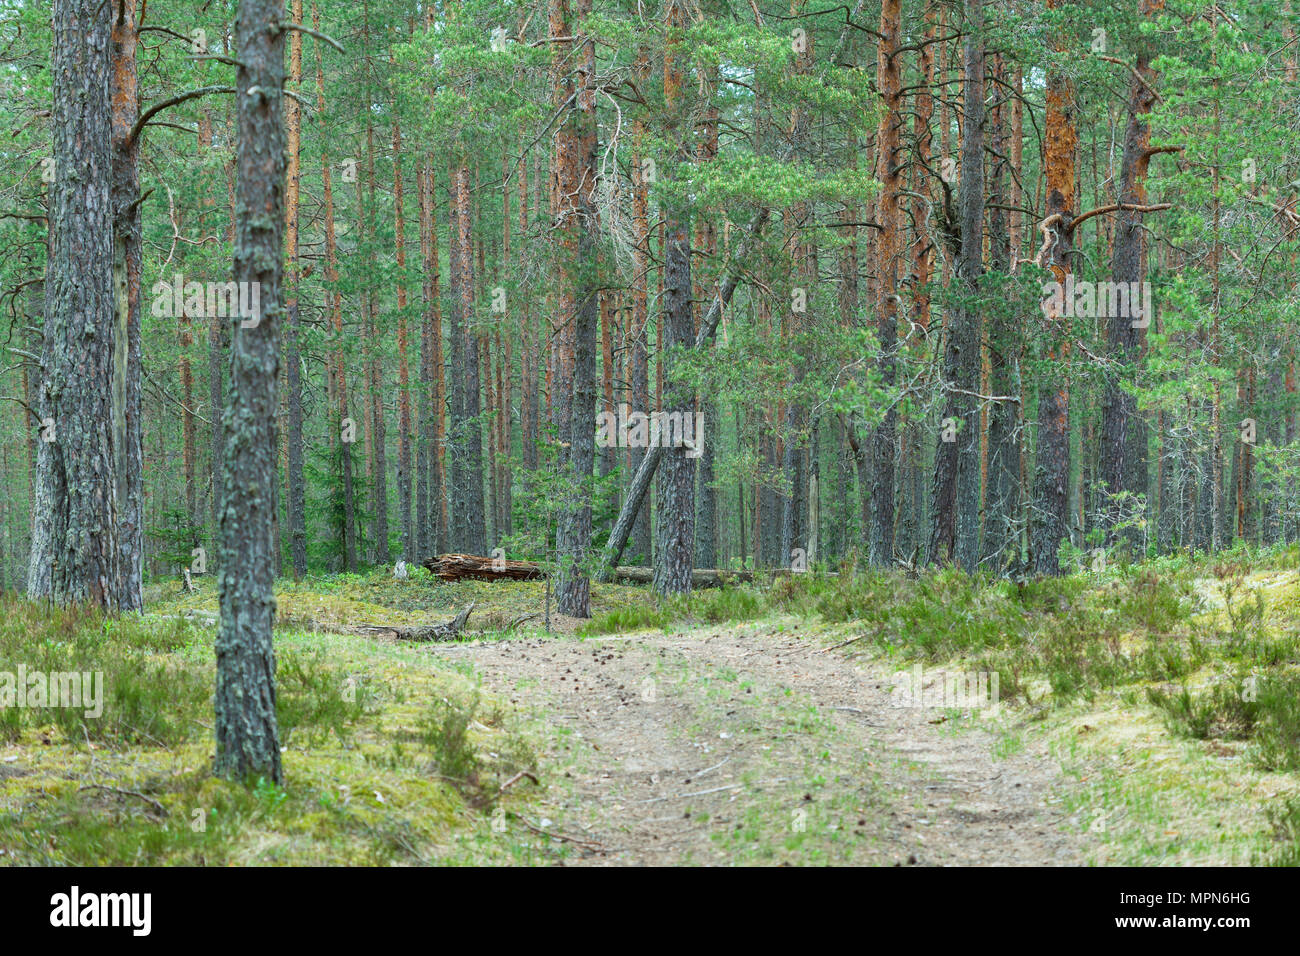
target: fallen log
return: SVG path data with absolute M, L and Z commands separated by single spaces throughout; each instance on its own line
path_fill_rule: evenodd
M 546 576 L 536 563 L 527 561 L 511 561 L 470 554 L 451 553 L 428 558 L 423 562 L 424 566 L 442 580 L 455 581 L 464 579 L 491 580 L 499 579 L 522 580 L 542 579 Z
M 517 580 L 540 580 L 547 578 L 547 571 L 534 561 L 495 561 L 491 558 L 466 554 L 447 554 L 425 560 L 424 566 L 442 579 L 447 581 L 512 579 Z M 756 572 L 745 570 L 696 568 L 692 570 L 692 587 L 717 587 L 738 583 L 769 582 L 771 578 L 793 574 L 806 573 L 784 569 L 770 569 Z M 648 567 L 619 566 L 608 571 L 607 580 L 620 583 L 641 584 L 653 584 L 654 570 Z M 823 572 L 823 575 L 834 576 L 835 572 Z
M 448 641 L 457 639 L 461 634 L 471 613 L 477 605 L 472 602 L 459 613 L 454 619 L 431 625 L 332 625 L 328 626 L 317 623 L 313 627 L 322 630 L 332 630 L 339 633 L 373 633 L 390 634 L 397 640 L 421 642 Z
M 464 628 L 469 617 L 476 605 L 471 601 L 453 620 L 434 625 L 393 628 L 397 640 L 424 641 L 444 641 L 457 639 Z
M 493 563 L 493 559 L 467 554 L 448 554 L 426 560 L 423 565 L 445 581 L 469 580 L 494 580 L 504 578 L 519 580 L 545 579 L 547 571 L 532 561 L 514 561 Z M 724 569 L 692 569 L 692 583 L 694 587 L 717 587 L 729 583 L 748 583 L 754 580 L 754 572 Z M 621 583 L 652 584 L 654 573 L 652 568 L 621 566 L 613 570 L 610 579 Z

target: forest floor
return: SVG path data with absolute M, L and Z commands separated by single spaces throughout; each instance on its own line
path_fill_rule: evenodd
M 537 812 L 574 843 L 571 861 L 592 864 L 683 864 L 792 863 L 1053 865 L 1082 862 L 1084 838 L 1069 823 L 1059 793 L 1062 771 L 1044 747 L 998 755 L 999 732 L 971 713 L 899 705 L 890 669 L 877 662 L 853 664 L 793 617 L 744 626 L 726 625 L 598 639 L 540 639 L 438 647 L 434 654 L 473 664 L 486 686 L 548 722 L 553 785 L 539 798 Z
M 1300 551 L 1228 562 L 1177 561 L 1044 582 L 973 582 L 958 574 L 809 576 L 764 587 L 702 591 L 686 600 L 659 603 L 643 588 L 597 584 L 590 622 L 553 616 L 546 633 L 544 587 L 536 581 L 444 584 L 421 575 L 399 582 L 387 574 L 316 576 L 278 588 L 279 717 L 287 783 L 232 786 L 210 778 L 213 593 L 209 582 L 187 596 L 170 584 L 153 588 L 145 615 L 111 622 L 4 598 L 0 610 L 0 670 L 104 670 L 107 699 L 100 719 L 54 708 L 0 708 L 0 864 L 549 864 L 1190 865 L 1300 862 Z M 909 700 L 899 692 L 918 667 L 928 699 L 948 674 L 997 674 L 1001 691 L 996 707 Z M 414 644 L 365 627 L 443 622 L 471 600 L 477 605 L 464 641 Z

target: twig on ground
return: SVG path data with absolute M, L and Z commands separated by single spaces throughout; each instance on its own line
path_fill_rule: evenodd
M 720 762 L 693 775 L 693 779 L 697 779 L 725 765 L 730 759 L 731 759 L 730 754 Z
M 169 816 L 167 809 L 157 800 L 137 791 L 122 789 L 101 784 L 89 784 L 81 787 L 80 791 L 95 789 L 116 793 L 122 795 L 136 797 L 148 803 L 163 816 Z
M 498 793 L 503 793 L 509 788 L 522 779 L 527 778 L 535 785 L 540 786 L 540 782 L 536 775 L 528 771 L 519 771 L 500 786 Z
M 595 851 L 604 852 L 605 848 L 598 842 L 584 840 L 553 831 L 546 830 L 530 822 L 527 818 L 520 814 L 514 814 L 529 830 L 542 835 L 565 842 L 574 844 Z
M 726 785 L 704 790 L 662 796 L 640 801 L 637 803 L 646 804 L 675 799 L 705 795 L 728 790 L 736 790 L 743 789 L 743 785 L 737 784 Z
M 824 649 L 823 653 L 846 646 L 853 644 L 864 639 L 870 635 L 864 634 L 856 637 L 833 645 Z

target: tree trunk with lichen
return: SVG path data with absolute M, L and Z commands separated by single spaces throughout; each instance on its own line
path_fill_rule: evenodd
M 654 559 L 654 588 L 660 594 L 688 593 L 691 589 L 695 526 L 695 461 L 683 447 L 659 449 L 664 463 L 657 480 L 657 537 Z M 676 198 L 666 203 L 665 217 L 663 324 L 665 348 L 688 347 L 693 343 L 690 206 L 687 198 Z M 689 147 L 689 131 L 684 122 L 687 112 L 682 103 L 683 61 L 680 34 L 685 28 L 686 16 L 683 0 L 668 0 L 665 11 L 665 26 L 668 38 L 664 61 L 665 106 L 672 136 L 677 137 L 675 178 L 687 177 L 692 153 Z M 688 415 L 694 411 L 693 393 L 689 386 L 671 380 L 671 361 L 660 363 L 665 366 L 664 412 Z
M 272 548 L 276 473 L 277 387 L 285 209 L 285 149 L 283 105 L 284 61 L 283 0 L 241 0 L 237 25 L 238 193 L 234 272 L 236 282 L 259 284 L 260 313 L 234 322 L 224 416 L 225 435 L 219 585 L 220 622 L 216 643 L 217 670 L 214 773 L 241 782 L 260 776 L 275 784 L 283 783 L 276 710 L 275 663 L 272 632 L 276 604 L 273 587 L 279 557 Z
M 113 353 L 120 337 L 115 327 L 113 169 L 110 56 L 111 48 L 110 15 L 97 0 L 56 0 L 53 9 L 53 181 L 50 186 L 51 225 L 41 383 L 38 404 L 40 438 L 28 596 L 51 599 L 60 604 L 86 602 L 106 610 L 117 610 L 121 585 L 114 435 L 125 431 L 124 408 L 112 401 L 124 385 L 113 376 L 125 363 Z

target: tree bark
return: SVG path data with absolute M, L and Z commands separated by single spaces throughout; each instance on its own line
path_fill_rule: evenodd
M 142 235 L 137 138 L 130 135 L 140 111 L 137 63 L 138 30 L 132 3 L 120 0 L 115 4 L 112 39 L 113 172 L 115 331 L 114 443 L 120 562 L 117 602 L 122 611 L 137 611 L 143 609 L 143 436 L 141 384 L 142 365 L 141 314 Z M 187 511 L 192 527 L 199 523 L 194 495 L 194 424 L 191 375 L 185 398 L 187 489 Z
M 902 31 L 901 0 L 883 0 L 878 48 L 877 82 L 884 107 L 877 135 L 878 160 L 877 179 L 882 183 L 876 220 L 882 225 L 876 238 L 879 279 L 876 303 L 879 356 L 878 367 L 883 387 L 890 389 L 895 385 L 901 258 L 903 253 L 901 195 L 902 191 L 901 132 L 903 117 L 901 93 L 901 61 L 898 55 Z M 873 468 L 870 558 L 873 563 L 888 566 L 893 563 L 895 507 L 895 459 L 897 448 L 897 411 L 892 401 L 870 439 Z
M 955 266 L 955 277 L 962 287 L 959 300 L 950 317 L 944 360 L 944 388 L 947 393 L 941 437 L 936 453 L 933 492 L 933 525 L 929 553 L 930 562 L 952 561 L 967 572 L 974 570 L 979 555 L 980 435 L 979 413 L 973 396 L 978 393 L 980 378 L 980 325 L 979 286 L 983 268 L 984 170 L 984 65 L 982 0 L 966 0 L 966 34 L 963 69 L 964 107 L 959 204 L 961 247 Z
M 50 598 L 60 604 L 86 602 L 108 611 L 117 610 L 120 589 L 114 439 L 126 426 L 114 420 L 114 350 L 120 335 L 115 328 L 114 295 L 112 124 L 110 89 L 111 17 L 98 0 L 57 0 L 53 8 L 53 51 L 51 60 L 54 100 L 52 116 L 54 179 L 50 187 L 51 228 L 39 412 L 40 445 L 28 593 L 32 598 Z
M 657 482 L 658 512 L 654 586 L 659 594 L 690 593 L 695 527 L 695 503 L 694 496 L 695 458 L 688 458 L 684 447 L 660 448 L 665 464 Z M 679 198 L 665 203 L 664 302 L 662 317 L 665 349 L 689 346 L 694 338 L 693 329 L 689 200 Z M 692 156 L 689 127 L 684 121 L 686 110 L 682 99 L 683 67 L 679 48 L 687 17 L 683 0 L 666 0 L 665 11 L 664 97 L 670 144 L 676 138 L 674 178 L 686 178 Z M 665 372 L 664 411 L 688 416 L 695 410 L 691 389 L 671 379 L 674 361 L 670 353 L 659 358 Z
M 457 370 L 462 406 L 459 433 L 456 437 L 457 457 L 460 462 L 460 498 L 463 509 L 463 547 L 476 552 L 486 551 L 486 524 L 483 479 L 483 453 L 480 396 L 479 342 L 474 319 L 475 299 L 468 160 L 463 158 L 457 166 L 453 183 L 456 208 L 454 258 L 460 309 L 460 343 Z
M 235 281 L 260 284 L 260 314 L 237 322 L 233 335 L 224 421 L 226 433 L 219 587 L 220 624 L 216 644 L 217 670 L 214 773 L 244 782 L 259 775 L 278 785 L 283 783 L 276 711 L 275 666 L 272 629 L 275 614 L 274 579 L 278 561 L 272 547 L 275 478 L 277 387 L 283 248 L 285 170 L 282 84 L 284 80 L 283 0 L 241 0 L 237 25 L 238 209 L 234 264 Z
M 1069 415 L 1070 399 L 1068 369 L 1070 337 L 1069 323 L 1060 313 L 1055 302 L 1049 301 L 1045 315 L 1046 355 L 1050 368 L 1040 375 L 1034 503 L 1036 509 L 1031 532 L 1031 570 L 1037 574 L 1060 575 L 1058 551 L 1068 535 L 1070 456 Z M 1046 218 L 1042 227 L 1045 246 L 1038 264 L 1050 269 L 1062 289 L 1069 272 L 1075 210 L 1075 157 L 1078 143 L 1072 80 L 1058 67 L 1047 73 L 1045 134 Z M 1060 9 L 1066 0 L 1047 0 L 1048 9 Z M 1064 41 L 1056 40 L 1058 51 Z
M 286 364 L 288 442 L 287 459 L 288 511 L 291 558 L 295 580 L 299 580 L 307 573 L 307 548 L 301 359 L 299 335 L 299 293 L 300 271 L 298 263 L 301 123 L 301 108 L 296 98 L 285 96 L 287 144 L 286 244 L 287 311 Z M 289 88 L 300 93 L 302 85 L 302 34 L 295 30 L 289 32 Z M 301 23 L 303 19 L 302 0 L 291 0 L 292 22 Z
M 366 365 L 369 435 L 373 558 L 376 563 L 386 564 L 390 555 L 388 517 L 386 418 L 384 397 L 385 385 L 379 347 L 379 303 L 377 283 L 373 280 L 376 270 L 376 175 L 373 110 L 366 109 L 366 197 L 362 200 L 362 178 L 358 177 L 358 206 L 362 221 L 361 239 L 365 247 L 364 261 L 367 267 L 365 286 L 360 294 L 364 304 L 365 338 L 368 349 Z M 370 38 L 369 3 L 363 2 L 363 42 L 366 83 L 365 93 L 368 99 L 373 96 L 373 61 L 369 46 Z
M 1136 310 L 1141 307 L 1131 301 L 1128 313 L 1109 317 L 1108 344 L 1115 367 L 1105 385 L 1102 413 L 1100 477 L 1110 495 L 1126 492 L 1143 495 L 1147 490 L 1147 441 L 1144 423 L 1139 419 L 1134 395 L 1120 386 L 1120 378 L 1131 379 L 1140 358 L 1145 332 Z M 1136 40 L 1140 45 L 1129 90 L 1128 114 L 1121 165 L 1119 203 L 1140 206 L 1146 204 L 1145 180 L 1150 159 L 1150 130 L 1147 118 L 1156 101 L 1157 72 L 1152 67 L 1152 53 L 1148 40 L 1139 33 Z M 1112 257 L 1112 281 L 1135 290 L 1144 279 L 1144 248 L 1143 213 L 1123 207 L 1117 212 Z M 1141 0 L 1140 11 L 1144 17 L 1151 18 L 1164 6 L 1163 0 Z M 1141 315 L 1142 322 L 1149 322 L 1151 317 Z
M 1019 533 L 1019 482 L 1021 418 L 1019 401 L 993 400 L 988 411 L 988 456 L 981 561 L 996 570 L 1004 569 L 1020 560 Z M 1011 273 L 1013 261 L 1010 215 L 1002 206 L 1018 204 L 1007 200 L 1008 156 L 1016 153 L 1008 144 L 1010 137 L 1019 133 L 1008 129 L 1008 103 L 997 106 L 993 119 L 993 154 L 988 213 L 991 271 L 1003 276 Z M 989 365 L 989 393 L 1001 399 L 1020 396 L 1020 361 L 1024 332 L 1019 314 L 1000 303 L 991 303 L 987 342 Z M 1006 68 L 1000 55 L 996 60 L 996 75 L 1005 80 Z M 1010 164 L 1012 178 L 1020 172 L 1018 166 Z
M 634 124 L 632 181 L 633 189 L 633 228 L 634 240 L 633 259 L 630 373 L 633 411 L 649 413 L 650 407 L 647 325 L 649 320 L 648 293 L 650 262 L 650 235 L 648 215 L 649 184 L 647 174 L 645 146 L 646 124 L 639 117 Z M 652 557 L 651 530 L 651 509 L 647 507 L 637 511 L 632 530 L 632 563 L 649 565 Z M 637 472 L 645 456 L 645 448 L 629 448 L 629 470 L 633 475 Z M 648 56 L 643 48 L 639 53 L 637 67 L 638 82 L 644 83 L 649 76 Z
M 596 269 L 597 213 L 594 200 L 597 133 L 595 110 L 595 46 L 588 36 L 579 37 L 578 79 L 567 122 L 574 128 L 569 140 L 577 155 L 565 155 L 559 165 L 569 173 L 562 182 L 562 202 L 576 205 L 566 208 L 569 227 L 577 229 L 577 237 L 566 237 L 565 246 L 576 244 L 577 257 L 563 266 L 561 282 L 569 289 L 576 309 L 572 322 L 572 361 L 567 365 L 568 380 L 561 379 L 559 389 L 571 392 L 570 452 L 568 457 L 571 485 L 565 491 L 570 506 L 559 518 L 557 604 L 560 613 L 576 617 L 590 616 L 590 579 L 586 564 L 590 546 L 592 517 L 591 480 L 595 454 L 596 360 L 599 313 L 599 296 Z M 591 0 L 578 0 L 575 9 L 575 29 L 584 30 L 583 21 L 591 13 Z
M 405 560 L 414 561 L 418 558 L 412 502 L 413 445 L 408 346 L 408 328 L 406 272 L 406 248 L 402 162 L 402 139 L 397 100 L 394 94 L 392 132 L 393 156 L 395 253 L 397 266 L 398 350 L 399 365 L 398 398 L 399 447 L 398 481 L 399 519 L 402 531 L 402 555 Z
M 334 337 L 334 347 L 327 361 L 331 364 L 330 374 L 334 404 L 331 413 L 331 439 L 335 444 L 338 456 L 343 496 L 341 537 L 343 570 L 354 574 L 357 569 L 357 524 L 352 442 L 345 440 L 345 425 L 351 424 L 348 413 L 347 378 L 343 343 L 342 296 L 338 288 L 338 261 L 331 165 L 329 153 L 322 147 L 322 175 L 326 264 L 326 279 L 332 288 L 328 293 L 330 327 Z M 317 60 L 316 86 L 318 115 L 325 111 L 323 55 L 319 39 L 316 44 Z M 312 13 L 313 28 L 319 33 L 320 21 L 318 5 L 313 2 Z

